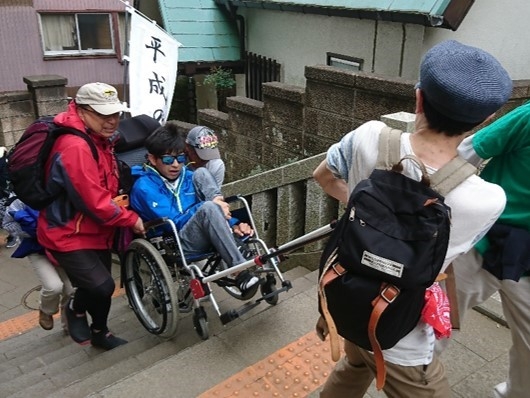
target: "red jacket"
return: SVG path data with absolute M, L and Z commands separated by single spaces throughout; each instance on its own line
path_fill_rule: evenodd
M 84 124 L 78 116 L 76 110 L 76 104 L 71 102 L 67 111 L 59 114 L 53 119 L 56 124 L 69 127 L 89 134 L 96 146 L 99 156 L 99 161 L 95 160 L 88 144 L 82 138 L 69 134 L 62 135 L 55 142 L 46 165 L 46 182 L 48 186 L 59 185 L 64 189 L 64 193 L 48 207 L 40 212 L 37 228 L 37 236 L 39 243 L 47 249 L 65 252 L 83 249 L 111 249 L 115 227 L 133 227 L 139 216 L 134 212 L 115 204 L 112 199 L 117 195 L 119 183 L 117 165 L 113 152 L 113 148 L 109 140 L 86 131 Z

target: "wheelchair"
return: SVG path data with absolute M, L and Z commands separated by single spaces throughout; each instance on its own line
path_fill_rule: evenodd
M 237 318 L 263 302 L 273 305 L 277 305 L 280 293 L 289 290 L 292 286 L 290 282 L 284 278 L 279 268 L 279 259 L 258 235 L 247 200 L 241 196 L 226 198 L 231 206 L 240 206 L 236 210 L 246 213 L 248 220 L 254 231 L 254 235 L 238 242 L 238 247 L 247 261 L 234 267 L 228 267 L 217 252 L 196 256 L 188 256 L 184 255 L 175 224 L 169 218 L 162 218 L 146 222 L 147 238 L 134 238 L 122 256 L 122 279 L 130 306 L 140 322 L 149 333 L 165 338 L 171 338 L 176 335 L 179 318 L 186 313 L 192 313 L 194 329 L 203 340 L 209 339 L 208 318 L 204 303 L 209 302 L 216 312 L 223 325 Z M 219 286 L 231 296 L 246 303 L 237 308 L 222 313 L 212 291 L 212 284 Z M 259 283 L 242 293 L 238 288 L 233 274 L 248 268 L 255 275 L 259 277 Z M 260 297 L 250 302 L 258 292 Z

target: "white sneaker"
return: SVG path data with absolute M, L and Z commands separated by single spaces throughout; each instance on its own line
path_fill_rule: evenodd
M 507 393 L 508 391 L 507 386 L 507 382 L 502 382 L 494 387 L 493 394 L 494 398 L 503 398 L 507 397 Z
M 8 248 L 12 248 L 16 246 L 20 243 L 20 238 L 17 236 L 10 235 L 7 239 L 7 241 L 5 247 Z
M 253 275 L 247 271 L 242 271 L 236 278 L 236 282 L 241 293 L 243 293 L 247 291 L 251 288 L 259 283 L 259 278 Z

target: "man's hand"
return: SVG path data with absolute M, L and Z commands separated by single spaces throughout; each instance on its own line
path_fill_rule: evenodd
M 244 236 L 251 236 L 255 233 L 254 232 L 250 225 L 246 223 L 240 223 L 233 226 L 233 231 L 236 235 L 241 237 Z
M 145 230 L 142 219 L 139 216 L 135 224 L 132 229 L 135 234 L 145 237 Z
M 323 316 L 320 316 L 317 322 L 316 327 L 316 333 L 319 338 L 324 342 L 326 338 L 329 333 L 329 330 L 326 322 Z

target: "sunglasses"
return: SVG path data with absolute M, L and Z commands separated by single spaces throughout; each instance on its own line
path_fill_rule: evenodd
M 186 155 L 182 153 L 183 154 L 175 155 L 162 155 L 160 158 L 163 164 L 166 165 L 171 165 L 173 164 L 175 160 L 179 163 L 185 163 L 187 159 L 186 160 Z

